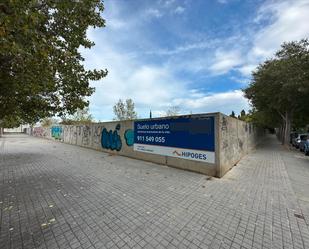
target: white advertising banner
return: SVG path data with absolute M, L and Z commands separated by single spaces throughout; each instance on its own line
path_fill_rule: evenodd
M 134 143 L 134 150 L 137 151 L 147 153 L 156 154 L 160 155 L 173 157 L 190 160 L 205 162 L 210 163 L 215 163 L 215 152 L 200 150 L 187 149 L 170 147 L 153 145 L 143 144 Z

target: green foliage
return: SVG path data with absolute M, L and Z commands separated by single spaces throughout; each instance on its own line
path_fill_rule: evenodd
M 49 127 L 53 125 L 53 124 L 57 124 L 58 122 L 59 121 L 53 118 L 43 118 L 40 123 L 41 123 L 41 126 L 44 127 Z
M 180 107 L 178 106 L 170 106 L 167 111 L 166 110 L 165 116 L 176 116 L 180 114 Z
M 61 124 L 68 125 L 85 124 L 89 124 L 93 122 L 93 118 L 91 114 L 90 115 L 89 107 L 85 107 L 84 109 L 77 109 L 77 110 L 74 114 L 67 117 L 63 117 Z
M 281 118 L 277 115 L 272 115 L 272 113 L 267 111 L 268 110 L 261 111 L 257 111 L 257 110 L 253 108 L 254 109 L 250 110 L 248 114 L 246 114 L 246 117 L 244 121 L 253 123 L 258 126 L 260 127 L 269 128 L 273 128 L 277 126 L 281 122 Z
M 56 115 L 73 114 L 77 108 L 83 109 L 89 103 L 84 99 L 95 91 L 89 84 L 90 80 L 98 80 L 107 75 L 107 70 L 85 70 L 83 63 L 84 59 L 79 52 L 79 47 L 90 48 L 95 44 L 87 39 L 86 32 L 89 27 L 104 27 L 105 22 L 101 16 L 104 6 L 100 0 L 69 1 L 53 1 L 49 0 L 33 1 L 17 1 L 3 0 L 0 4 L 0 95 L 0 121 L 11 115 L 22 122 L 33 123 L 42 118 Z
M 293 129 L 297 131 L 298 130 L 304 129 L 308 124 L 309 126 L 309 114 L 305 112 L 302 114 L 300 113 L 294 117 L 293 122 Z
M 299 42 L 284 43 L 281 50 L 276 53 L 276 57 L 261 64 L 253 74 L 253 79 L 248 88 L 244 90 L 246 97 L 249 98 L 253 106 L 258 110 L 266 110 L 273 115 L 282 115 L 287 111 L 291 111 L 297 115 L 307 113 L 308 115 L 308 106 L 304 103 L 308 103 L 309 91 L 309 44 L 307 40 L 303 40 Z
M 126 99 L 125 103 L 122 99 L 118 99 L 120 100 L 113 106 L 113 110 L 115 115 L 115 120 L 130 120 L 137 119 L 137 114 L 135 110 L 135 106 L 133 100 L 131 99 Z
M 233 110 L 232 113 L 231 112 L 230 117 L 236 118 L 235 112 Z
M 19 118 L 19 117 L 12 115 L 8 115 L 6 116 L 1 120 L 0 121 L 0 127 L 7 128 L 12 128 L 19 127 L 19 126 L 22 122 Z
M 41 125 L 43 127 L 48 127 L 52 125 L 53 123 L 52 119 L 48 118 L 44 118 L 43 120 L 42 118 Z
M 268 126 L 273 125 L 273 127 L 283 126 L 284 130 L 285 141 L 286 141 L 291 125 L 296 125 L 295 120 L 300 125 L 305 125 L 308 119 L 302 117 L 308 117 L 309 113 L 309 105 L 307 104 L 309 100 L 309 43 L 307 39 L 295 42 L 284 43 L 273 59 L 268 60 L 258 66 L 253 74 L 253 78 L 248 88 L 244 89 L 245 96 L 248 98 L 255 109 L 255 118 L 259 118 L 259 122 L 264 124 L 268 121 Z
M 248 114 L 246 114 L 245 110 L 242 110 L 240 114 L 239 116 L 238 114 L 238 119 L 246 122 L 252 122 L 252 118 L 253 112 L 251 111 L 250 110 Z

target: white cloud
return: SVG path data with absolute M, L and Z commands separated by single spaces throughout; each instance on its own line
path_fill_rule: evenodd
M 276 49 L 278 49 L 282 42 L 287 41 L 298 40 L 309 36 L 309 0 L 301 0 L 297 1 L 293 0 L 294 1 L 277 2 L 264 6 L 260 9 L 259 15 L 265 18 L 269 17 L 273 19 L 274 21 L 259 32 L 256 35 L 254 39 L 254 46 L 252 51 L 253 55 L 265 57 L 273 56 L 272 55 Z
M 158 9 L 151 8 L 147 10 L 146 9 L 145 16 L 146 17 L 150 17 L 150 18 L 152 17 L 159 18 L 163 16 L 163 13 Z
M 119 19 L 114 18 L 109 20 L 108 21 L 106 24 L 107 29 L 108 28 L 115 29 L 119 29 L 123 28 L 127 26 L 126 22 L 123 22 L 123 21 Z
M 162 117 L 166 115 L 166 111 L 160 110 L 152 110 L 152 117 Z
M 202 41 L 184 44 L 185 45 L 179 45 L 171 49 L 159 49 L 151 51 L 146 51 L 146 54 L 163 55 L 174 55 L 182 53 L 189 52 L 193 50 L 201 50 L 208 49 L 214 47 L 215 44 L 218 44 L 219 41 L 216 39 L 211 39 L 213 40 Z
M 148 65 L 140 62 L 129 54 L 126 54 L 119 51 L 110 44 L 104 43 L 104 45 L 99 43 L 100 37 L 90 30 L 90 36 L 97 44 L 92 51 L 87 50 L 83 51 L 86 58 L 87 68 L 102 68 L 103 64 L 109 71 L 107 77 L 98 82 L 92 84 L 96 87 L 96 91 L 90 99 L 90 107 L 93 114 L 99 119 L 107 120 L 112 118 L 112 106 L 120 98 L 124 99 L 128 98 L 132 98 L 136 104 L 137 110 L 142 116 L 149 115 L 149 110 L 164 110 L 171 100 L 177 96 L 185 95 L 186 89 L 186 83 L 176 78 L 168 69 L 163 66 Z
M 225 41 L 221 39 L 221 44 L 217 43 L 219 47 L 214 54 L 215 58 L 208 67 L 211 73 L 218 74 L 224 74 L 232 70 L 237 70 L 245 77 L 249 77 L 258 64 L 267 59 L 273 56 L 276 51 L 280 49 L 280 45 L 284 42 L 294 41 L 309 37 L 309 0 L 287 0 L 283 1 L 278 0 L 274 1 L 269 1 L 265 3 L 258 9 L 257 14 L 254 18 L 252 24 L 258 27 L 256 32 L 252 31 L 242 35 L 242 37 L 236 36 L 237 40 L 232 43 L 232 37 L 226 39 Z M 225 3 L 225 0 L 221 1 L 219 0 L 219 2 Z M 251 44 L 249 47 L 245 44 Z M 190 63 L 195 64 L 192 61 Z
M 160 0 L 158 1 L 159 5 L 161 5 L 165 7 L 169 7 L 176 1 L 174 0 Z
M 165 109 L 156 110 L 152 110 L 153 117 L 164 116 L 168 107 L 172 105 L 173 106 L 178 106 L 180 109 L 180 114 L 198 113 L 202 113 L 219 112 L 224 113 L 228 115 L 233 111 L 236 113 L 240 113 L 243 108 L 246 112 L 250 109 L 248 101 L 240 90 L 233 91 L 229 91 L 220 93 L 211 93 L 207 95 L 205 93 L 197 92 L 192 94 L 188 90 L 188 94 L 182 98 L 174 98 L 170 105 L 167 105 Z
M 184 108 L 188 111 L 193 111 L 194 113 L 199 112 L 199 113 L 214 112 L 222 112 L 226 114 L 230 114 L 233 109 L 238 114 L 242 109 L 249 110 L 249 104 L 247 100 L 243 95 L 242 90 L 234 90 L 236 91 L 231 91 L 220 93 L 216 93 L 210 94 L 206 96 L 200 96 L 199 98 L 193 97 L 189 95 L 188 97 L 184 98 L 179 98 L 174 101 L 176 105 L 178 105 Z
M 174 9 L 174 13 L 178 14 L 182 14 L 185 10 L 185 8 L 181 6 L 177 6 L 175 10 Z
M 247 110 L 248 104 L 240 91 L 230 91 L 223 93 L 208 93 L 207 95 L 203 89 L 192 88 L 190 83 L 176 77 L 170 67 L 163 66 L 157 66 L 143 63 L 129 54 L 121 53 L 110 44 L 98 42 L 103 38 L 94 32 L 90 30 L 89 35 L 97 44 L 92 51 L 86 50 L 83 52 L 86 58 L 88 68 L 102 68 L 103 64 L 109 71 L 108 76 L 99 82 L 92 83 L 96 87 L 96 91 L 90 99 L 90 110 L 97 120 L 111 120 L 113 116 L 112 108 L 119 98 L 125 99 L 132 98 L 136 105 L 137 111 L 141 117 L 148 117 L 151 108 L 153 116 L 160 116 L 172 105 L 179 105 L 183 113 L 188 113 L 211 112 L 220 111 L 228 114 L 233 110 L 237 112 L 244 108 Z
M 127 24 L 127 22 L 122 19 L 121 16 L 121 6 L 116 4 L 115 1 L 112 1 L 108 2 L 108 8 L 105 8 L 104 13 L 103 11 L 103 16 L 106 22 L 106 29 L 119 29 L 124 28 Z
M 256 64 L 245 64 L 247 65 L 242 65 L 242 66 L 238 68 L 238 70 L 242 75 L 246 76 L 250 76 L 252 73 L 256 68 Z
M 160 1 L 157 3 L 159 4 L 154 7 L 146 9 L 144 13 L 144 17 L 142 18 L 161 18 L 161 17 L 170 15 L 177 14 L 179 15 L 184 13 L 185 9 L 185 7 L 179 5 L 178 7 L 175 3 L 175 1 Z
M 237 70 L 245 77 L 249 77 L 257 65 L 264 60 L 272 56 L 275 51 L 279 49 L 281 44 L 285 41 L 298 40 L 309 36 L 309 4 L 309 0 L 290 0 L 280 1 L 279 0 L 265 2 L 258 10 L 253 22 L 255 26 L 260 26 L 256 31 L 252 29 L 252 33 L 249 32 L 245 34 L 228 37 L 224 39 L 209 38 L 194 42 L 191 41 L 182 45 L 177 44 L 174 48 L 157 48 L 143 52 L 148 55 L 161 55 L 172 56 L 166 59 L 166 64 L 170 64 L 174 69 L 190 71 L 194 73 L 204 71 L 216 75 L 224 74 L 232 70 Z M 175 1 L 171 0 L 159 0 L 159 6 L 146 10 L 147 15 L 141 17 L 146 18 L 159 18 L 171 11 L 177 10 L 179 6 L 175 9 Z M 110 26 L 117 28 L 125 27 L 130 24 L 111 18 L 111 22 Z M 141 37 L 137 37 L 138 42 L 147 42 Z M 219 0 L 219 2 L 226 3 L 226 0 Z M 201 51 L 196 55 L 197 49 Z M 187 57 L 182 55 L 187 52 Z M 135 21 L 133 26 L 137 25 Z M 135 32 L 134 36 L 138 35 Z
M 223 4 L 225 4 L 229 1 L 225 0 L 217 0 L 218 3 Z
M 243 86 L 247 86 L 251 79 L 251 77 L 239 77 L 231 76 L 230 79 L 231 80 L 236 83 L 239 83 L 243 85 Z
M 245 68 L 244 60 L 243 51 L 235 48 L 229 51 L 226 46 L 220 48 L 219 46 L 222 40 L 214 39 L 202 39 L 176 46 L 173 50 L 158 50 L 155 54 L 164 55 L 173 55 L 162 64 L 152 64 L 146 61 L 143 57 L 152 55 L 152 51 L 145 54 L 144 50 L 133 52 L 123 46 L 127 40 L 131 42 L 135 40 L 138 45 L 150 42 L 144 36 L 143 32 L 138 31 L 141 27 L 136 28 L 139 18 L 144 17 L 145 12 L 141 12 L 137 17 L 126 21 L 118 15 L 111 13 L 107 23 L 107 28 L 100 32 L 89 30 L 88 35 L 97 45 L 91 50 L 84 50 L 87 68 L 107 68 L 109 72 L 107 77 L 92 85 L 96 87 L 96 91 L 90 99 L 90 109 L 95 118 L 102 121 L 113 119 L 112 108 L 119 98 L 132 98 L 141 117 L 148 117 L 151 108 L 153 116 L 160 116 L 172 105 L 179 105 L 183 113 L 213 112 L 218 111 L 228 114 L 233 110 L 238 113 L 243 109 L 248 110 L 249 106 L 241 91 L 229 91 L 218 93 L 205 93 L 205 89 L 200 89 L 178 76 L 178 72 L 185 69 L 191 70 L 191 72 L 209 71 L 213 74 L 221 74 L 233 69 L 245 70 L 249 71 L 249 67 Z M 163 16 L 157 8 L 148 9 L 148 15 L 157 18 Z M 235 37 L 225 39 L 228 45 L 239 39 Z M 130 36 L 125 32 L 120 32 L 119 29 L 130 27 Z M 209 50 L 215 52 L 213 58 L 207 54 Z
M 242 56 L 240 52 L 235 50 L 227 51 L 217 50 L 215 54 L 215 59 L 213 63 L 209 68 L 212 73 L 217 74 L 222 74 L 226 73 L 237 66 L 241 65 L 243 62 Z
M 309 37 L 309 0 L 288 0 L 286 1 L 274 1 L 262 5 L 255 20 L 256 23 L 270 22 L 269 24 L 261 28 L 252 38 L 252 47 L 247 54 L 246 63 L 238 70 L 244 75 L 249 75 L 254 67 L 262 61 L 273 56 L 276 50 L 280 49 L 280 45 L 284 42 L 294 41 Z

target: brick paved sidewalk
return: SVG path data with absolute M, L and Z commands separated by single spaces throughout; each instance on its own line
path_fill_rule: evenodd
M 301 210 L 285 166 L 287 152 L 283 151 L 273 137 L 269 137 L 264 146 L 245 158 L 222 179 L 209 178 L 203 175 L 118 156 L 110 156 L 105 153 L 51 141 L 19 135 L 11 135 L 0 139 L 0 248 L 127 248 L 279 248 L 309 248 L 308 213 Z

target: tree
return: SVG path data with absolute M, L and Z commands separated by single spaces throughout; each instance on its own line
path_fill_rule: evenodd
M 274 58 L 270 59 L 259 65 L 257 69 L 253 72 L 251 84 L 244 90 L 245 95 L 250 101 L 257 112 L 267 116 L 266 120 L 271 119 L 278 122 L 275 124 L 280 126 L 280 137 L 283 144 L 288 145 L 291 127 L 294 123 L 294 120 L 300 120 L 300 117 L 305 117 L 309 115 L 309 105 L 306 104 L 309 98 L 309 41 L 305 39 L 298 42 L 283 43 L 280 50 L 276 53 Z
M 118 99 L 120 100 L 113 106 L 113 110 L 115 115 L 115 120 L 132 120 L 137 118 L 137 114 L 135 110 L 135 106 L 133 100 L 131 99 L 126 99 L 125 103 L 122 99 Z
M 239 120 L 246 121 L 247 117 L 247 115 L 245 111 L 246 110 L 242 110 L 239 116 L 238 117 Z
M 98 80 L 107 75 L 107 70 L 85 70 L 83 63 L 84 59 L 79 50 L 82 47 L 90 49 L 95 44 L 87 38 L 86 33 L 89 27 L 104 27 L 105 23 L 101 16 L 104 8 L 103 3 L 99 0 L 71 1 L 52 1 L 48 0 L 32 1 L 15 1 L 3 0 L 0 4 L 0 95 L 0 121 L 11 115 L 16 116 L 20 123 L 33 123 L 43 118 L 56 115 L 60 116 L 74 113 L 77 108 L 83 109 L 89 103 L 84 99 L 95 91 L 89 84 L 90 80 Z
M 233 110 L 232 113 L 231 112 L 230 117 L 236 118 L 235 112 Z
M 165 116 L 176 116 L 180 114 L 180 107 L 178 106 L 170 106 L 166 112 Z
M 21 120 L 17 117 L 13 115 L 9 115 L 5 116 L 1 121 L 0 119 L 0 127 L 3 128 L 13 128 L 17 127 L 21 124 Z
M 245 121 L 248 122 L 254 123 L 256 126 L 264 128 L 272 129 L 280 124 L 281 120 L 278 115 L 273 115 L 273 112 L 272 112 L 268 110 L 259 111 L 254 108 L 253 109 L 249 111 L 249 113 L 245 116 L 247 116 Z
M 93 121 L 93 117 L 91 113 L 90 112 L 89 107 L 85 107 L 84 109 L 77 109 L 77 111 L 72 115 L 72 119 L 73 121 L 82 122 L 91 122 Z
M 77 109 L 77 110 L 74 114 L 67 117 L 63 117 L 61 124 L 67 125 L 80 124 L 88 124 L 92 122 L 93 120 L 93 118 L 89 110 L 89 107 L 85 107 L 84 109 Z
M 53 125 L 53 124 L 57 124 L 58 122 L 59 121 L 53 118 L 43 118 L 41 121 L 41 126 L 44 127 L 49 127 Z

